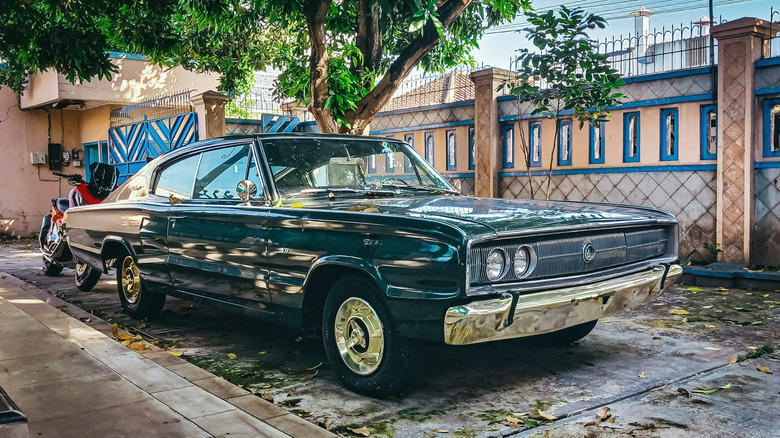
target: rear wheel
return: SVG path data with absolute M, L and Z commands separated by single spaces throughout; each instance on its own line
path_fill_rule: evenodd
M 165 302 L 165 295 L 155 293 L 148 291 L 144 285 L 134 258 L 127 254 L 124 258 L 118 259 L 117 272 L 117 285 L 120 302 L 124 310 L 132 317 L 138 319 L 156 316 L 161 312 Z
M 92 290 L 99 280 L 101 276 L 101 272 L 98 270 L 93 268 L 87 264 L 77 260 L 75 266 L 75 282 L 78 289 L 87 292 Z
M 327 355 L 335 370 L 346 386 L 357 392 L 373 396 L 382 396 L 395 395 L 402 392 L 410 377 L 411 352 L 406 340 L 401 337 L 376 287 L 371 281 L 359 276 L 346 276 L 334 284 L 325 302 L 322 324 L 323 338 Z

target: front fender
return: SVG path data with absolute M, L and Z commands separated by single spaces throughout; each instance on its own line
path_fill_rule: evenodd
M 328 266 L 336 266 L 344 268 L 349 268 L 360 272 L 372 279 L 380 290 L 387 296 L 388 286 L 387 282 L 381 275 L 371 261 L 366 260 L 359 257 L 342 255 L 329 255 L 318 259 L 310 266 L 303 284 L 303 290 L 307 290 L 311 286 L 310 281 L 314 277 L 313 273 L 318 269 Z

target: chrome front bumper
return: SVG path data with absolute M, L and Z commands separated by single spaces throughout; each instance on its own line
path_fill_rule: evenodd
M 552 332 L 632 309 L 658 296 L 677 281 L 684 271 L 679 265 L 657 266 L 650 270 L 587 285 L 521 295 L 515 299 L 511 293 L 505 293 L 498 298 L 473 302 L 465 305 L 448 308 L 444 320 L 444 340 L 446 344 L 461 345 L 528 336 Z

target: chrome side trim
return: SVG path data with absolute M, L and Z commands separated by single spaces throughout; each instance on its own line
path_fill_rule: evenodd
M 536 335 L 559 330 L 632 309 L 658 296 L 677 281 L 684 271 L 679 265 L 658 265 L 650 270 L 582 286 L 570 287 L 518 296 L 513 308 L 513 293 L 505 293 L 498 298 L 477 301 L 464 305 L 448 308 L 444 318 L 444 340 L 446 344 L 461 345 Z

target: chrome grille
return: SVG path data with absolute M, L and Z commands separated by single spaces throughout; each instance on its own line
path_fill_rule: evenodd
M 472 248 L 471 259 L 471 285 L 492 283 L 486 278 L 483 267 L 486 262 L 487 256 L 494 248 L 503 248 L 511 257 L 521 245 L 528 245 L 536 252 L 538 260 L 535 271 L 521 280 L 528 280 L 582 274 L 615 267 L 665 255 L 668 241 L 667 230 L 662 228 L 647 229 L 581 234 L 561 238 L 549 237 L 535 241 L 528 239 L 506 242 L 486 243 Z M 595 258 L 587 264 L 583 257 L 583 250 L 586 244 L 592 244 L 596 252 Z M 520 281 L 511 271 L 498 283 Z

